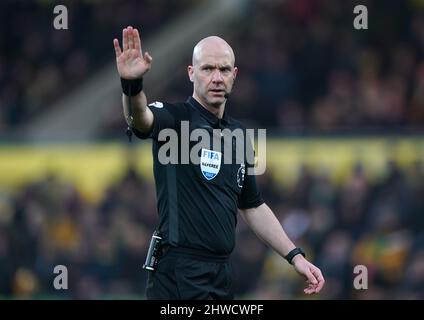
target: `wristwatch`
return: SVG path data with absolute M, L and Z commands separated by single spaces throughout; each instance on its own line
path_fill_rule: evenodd
M 291 264 L 294 257 L 299 254 L 303 255 L 303 257 L 306 257 L 306 255 L 304 251 L 301 248 L 297 247 L 296 247 L 287 254 L 284 258 Z

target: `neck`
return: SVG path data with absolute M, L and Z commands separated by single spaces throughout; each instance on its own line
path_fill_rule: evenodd
M 219 106 L 215 106 L 208 104 L 201 99 L 200 99 L 198 95 L 194 92 L 193 94 L 193 98 L 198 102 L 207 110 L 216 116 L 217 118 L 222 119 L 223 117 L 224 112 L 225 108 L 225 101 L 220 105 Z

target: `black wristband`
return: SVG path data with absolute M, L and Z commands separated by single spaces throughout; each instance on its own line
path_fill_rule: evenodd
M 140 93 L 143 89 L 143 78 L 136 79 L 132 80 L 121 78 L 121 84 L 123 93 L 128 96 L 135 96 Z
M 302 249 L 297 247 L 290 251 L 285 257 L 286 260 L 291 264 L 294 257 L 299 254 L 303 255 L 303 257 L 306 257 L 305 253 Z

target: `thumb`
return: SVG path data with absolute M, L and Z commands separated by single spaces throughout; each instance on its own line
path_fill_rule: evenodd
M 313 284 L 317 284 L 318 282 L 314 275 L 313 275 L 309 269 L 309 267 L 304 274 L 307 279 L 308 282 Z
M 149 53 L 147 52 L 145 52 L 144 56 L 144 60 L 145 60 L 149 63 L 151 63 L 153 59 Z

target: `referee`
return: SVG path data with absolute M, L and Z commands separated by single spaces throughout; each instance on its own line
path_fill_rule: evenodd
M 238 208 L 246 222 L 259 238 L 292 264 L 297 272 L 305 277 L 308 286 L 303 290 L 307 294 L 319 293 L 325 283 L 319 268 L 305 259 L 305 253 L 290 240 L 272 211 L 264 202 L 257 187 L 255 175 L 248 175 L 246 171 L 249 165 L 245 160 L 228 164 L 224 160 L 224 148 L 217 150 L 202 148 L 196 153 L 199 158 L 198 162 L 181 163 L 183 154 L 178 155 L 178 160 L 165 165 L 160 159 L 160 149 L 166 143 L 158 137 L 163 129 L 174 129 L 178 134 L 178 143 L 189 143 L 190 149 L 194 148 L 193 141 L 181 141 L 189 138 L 182 135 L 181 125 L 188 123 L 189 132 L 201 128 L 208 134 L 209 142 L 215 139 L 213 129 L 246 130 L 239 122 L 228 116 L 225 106 L 237 75 L 233 50 L 223 39 L 214 36 L 203 39 L 194 47 L 192 63 L 188 68 L 188 76 L 194 87 L 193 94 L 186 102 L 173 104 L 158 102 L 148 105 L 143 88 L 143 76 L 151 68 L 152 58 L 148 52 L 143 54 L 138 30 L 129 26 L 123 29 L 122 50 L 117 39 L 113 40 L 116 56 L 117 67 L 122 86 L 124 115 L 132 132 L 141 139 L 151 138 L 153 142 L 154 172 L 159 212 L 159 225 L 154 237 L 161 245 L 156 248 L 154 259 L 156 263 L 151 266 L 147 283 L 146 294 L 148 299 L 232 299 L 232 277 L 228 258 L 235 246 L 235 232 Z M 235 149 L 230 157 L 235 158 Z

